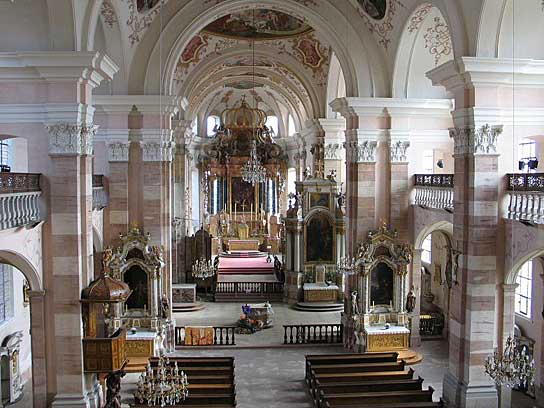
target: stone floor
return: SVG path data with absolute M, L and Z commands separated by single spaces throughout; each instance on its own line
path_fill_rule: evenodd
M 282 303 L 272 303 L 275 315 L 275 322 L 274 326 L 254 334 L 248 335 L 236 334 L 236 343 L 238 347 L 261 346 L 277 346 L 283 343 L 284 334 L 282 326 L 292 324 L 331 323 L 340 323 L 340 312 L 322 312 L 312 313 L 297 311 Z M 241 314 L 241 303 L 223 303 L 205 302 L 206 309 L 200 311 L 184 313 L 175 313 L 174 316 L 177 326 L 201 326 L 205 325 L 214 326 L 226 326 L 235 325 Z
M 237 348 L 194 349 L 190 348 L 177 351 L 175 355 L 190 356 L 235 356 L 235 364 L 237 403 L 239 408 L 312 408 L 311 402 L 306 392 L 304 380 L 304 355 L 343 352 L 340 346 L 281 346 L 283 339 L 282 324 L 307 323 L 338 323 L 341 315 L 337 312 L 307 313 L 294 310 L 283 304 L 274 304 L 276 322 L 274 327 L 252 335 L 237 335 Z M 446 341 L 424 341 L 417 351 L 423 354 L 425 360 L 414 366 L 415 373 L 425 379 L 424 387 L 432 386 L 435 390 L 434 396 L 437 400 L 442 395 L 442 380 L 448 364 L 448 346 Z M 240 313 L 240 303 L 207 303 L 204 311 L 188 313 L 179 313 L 175 315 L 177 325 L 234 325 Z M 123 381 L 123 407 L 129 407 L 139 374 L 128 374 Z M 512 408 L 544 408 L 544 404 L 538 405 L 535 400 L 515 392 L 513 396 Z M 26 385 L 24 399 L 11 406 L 15 408 L 32 408 L 30 386 Z

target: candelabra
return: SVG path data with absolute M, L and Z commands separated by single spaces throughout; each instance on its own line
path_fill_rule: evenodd
M 186 399 L 188 395 L 188 383 L 186 374 L 178 366 L 177 362 L 171 365 L 169 359 L 161 351 L 157 366 L 154 370 L 151 366 L 151 363 L 148 364 L 145 372 L 140 375 L 137 386 L 137 390 L 134 395 L 135 399 L 138 404 L 146 404 L 149 406 L 159 406 L 163 408 L 167 406 L 175 405 Z
M 250 152 L 250 158 L 248 162 L 243 166 L 241 172 L 243 181 L 249 183 L 253 185 L 264 182 L 266 179 L 266 168 L 263 166 L 258 158 L 255 140 L 252 140 L 252 146 Z
M 207 260 L 202 258 L 196 260 L 192 267 L 192 274 L 193 278 L 203 280 L 211 277 L 215 275 L 216 271 L 214 266 L 211 260 Z
M 355 258 L 343 257 L 338 260 L 336 267 L 337 274 L 341 274 L 346 276 L 350 276 L 354 274 L 356 270 L 356 265 Z
M 531 385 L 534 383 L 535 371 L 534 360 L 527 355 L 525 349 L 519 347 L 519 341 L 509 336 L 503 353 L 497 351 L 486 359 L 484 363 L 485 371 L 493 380 L 498 387 L 503 386 L 512 387 L 517 385 L 526 384 Z

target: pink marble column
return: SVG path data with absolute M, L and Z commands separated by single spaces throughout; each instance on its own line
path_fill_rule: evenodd
M 33 408 L 45 408 L 47 405 L 47 390 L 46 353 L 46 339 L 45 316 L 45 304 L 44 300 L 45 296 L 45 291 L 30 291 L 31 322 L 31 340 L 32 362 L 32 381 L 33 403 Z
M 536 396 L 538 401 L 544 401 L 544 345 L 540 344 L 541 351 L 540 352 L 540 361 L 535 361 L 535 365 L 539 366 L 540 376 L 540 383 L 535 384 Z M 541 339 L 544 339 L 544 322 L 540 319 L 541 325 Z M 540 276 L 542 280 L 542 287 L 540 293 L 544 293 L 544 274 L 541 274 Z M 539 319 L 542 317 L 544 320 L 544 311 L 536 311 L 540 314 Z
M 106 245 L 117 245 L 119 234 L 126 234 L 129 228 L 128 195 L 128 176 L 129 146 L 129 142 L 114 142 L 108 144 L 109 176 L 108 174 L 109 186 L 109 204 L 105 211 L 104 234 L 105 236 L 104 241 Z
M 421 339 L 419 330 L 420 322 L 421 300 L 421 270 L 422 266 L 421 261 L 421 257 L 422 249 L 415 249 L 413 253 L 413 260 L 411 266 L 412 269 L 410 274 L 411 278 L 408 284 L 408 288 L 414 286 L 414 293 L 416 296 L 416 304 L 411 316 L 410 337 L 410 347 L 419 347 L 421 344 Z
M 52 406 L 60 406 L 87 407 L 91 403 L 88 394 L 88 380 L 83 373 L 83 355 L 81 339 L 83 337 L 80 298 L 81 290 L 89 283 L 92 254 L 91 214 L 92 204 L 92 177 L 90 157 L 92 153 L 92 138 L 96 129 L 85 125 L 57 123 L 47 127 L 50 138 L 49 154 L 51 158 L 52 168 L 49 175 L 50 187 L 50 198 L 51 264 L 52 278 L 47 291 L 51 293 L 52 311 L 50 318 L 54 320 L 54 331 L 56 379 L 56 394 Z
M 494 153 L 497 136 L 502 132 L 502 126 L 492 127 L 485 125 L 476 129 L 472 126 L 452 129 L 450 133 L 455 142 L 455 171 L 453 247 L 460 253 L 457 274 L 459 285 L 453 286 L 450 306 L 449 369 L 444 380 L 444 398 L 450 404 L 461 407 L 497 406 L 497 392 L 491 380 L 484 372 L 483 364 L 486 357 L 494 351 L 495 325 L 495 309 L 497 256 L 496 243 L 498 216 L 498 155 Z
M 410 142 L 402 140 L 392 140 L 390 144 L 390 181 L 390 226 L 398 232 L 399 240 L 408 241 L 409 221 L 409 192 L 410 194 L 409 183 L 407 152 Z

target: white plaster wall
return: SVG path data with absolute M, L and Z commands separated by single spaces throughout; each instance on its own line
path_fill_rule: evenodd
M 48 13 L 47 2 L 43 0 L 19 0 L 14 2 L 6 1 L 0 1 L 0 26 L 2 34 L 0 37 L 0 52 L 11 51 L 30 51 L 45 50 L 49 48 L 48 31 Z
M 13 308 L 14 312 L 12 318 L 0 324 L 0 343 L 5 337 L 18 331 L 22 332 L 23 336 L 20 354 L 20 369 L 21 374 L 25 380 L 31 377 L 31 350 L 30 327 L 30 306 L 24 306 L 23 297 L 23 290 L 24 276 L 20 271 L 13 267 L 7 267 L 12 269 L 13 277 Z
M 543 301 L 542 280 L 540 276 L 544 271 L 542 265 L 542 261 L 534 258 L 533 263 L 532 298 L 531 320 L 517 314 L 516 315 L 515 322 L 520 328 L 523 335 L 535 341 L 535 353 L 534 358 L 535 362 L 541 361 L 540 357 L 542 350 L 542 319 Z M 535 383 L 538 384 L 540 383 L 541 370 L 537 370 L 537 377 Z
M 14 172 L 22 172 L 20 173 L 28 172 L 28 144 L 26 139 L 22 138 L 12 138 L 11 141 L 11 152 L 12 156 L 11 165 L 11 171 Z
M 504 11 L 499 39 L 499 47 L 498 54 L 499 58 L 511 58 L 515 55 L 516 58 L 544 59 L 544 44 L 541 39 L 544 38 L 544 11 L 540 1 L 513 1 L 508 1 Z

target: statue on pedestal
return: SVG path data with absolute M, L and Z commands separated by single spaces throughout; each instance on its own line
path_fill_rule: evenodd
M 407 295 L 406 303 L 405 307 L 407 312 L 410 313 L 412 313 L 415 308 L 416 304 L 416 297 L 414 293 L 414 288 L 413 285 Z
M 358 295 L 357 291 L 353 291 L 351 294 L 351 301 L 352 315 L 355 316 L 359 314 L 358 299 Z

